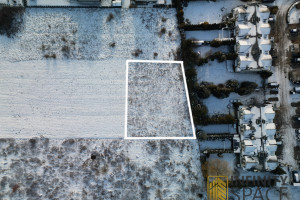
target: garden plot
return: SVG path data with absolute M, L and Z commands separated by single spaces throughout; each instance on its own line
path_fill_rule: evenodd
M 244 2 L 236 0 L 219 0 L 215 2 L 211 1 L 192 1 L 188 3 L 188 6 L 184 8 L 184 15 L 185 19 L 189 19 L 190 20 L 192 24 L 197 24 L 205 22 L 214 23 L 218 23 L 222 22 L 223 17 L 231 13 L 232 9 L 240 5 L 246 4 Z
M 1 137 L 25 138 L 42 135 L 46 137 L 86 137 L 109 138 L 122 138 L 124 134 L 125 106 L 125 67 L 118 67 L 126 64 L 122 60 L 95 62 L 97 61 L 47 61 L 37 61 L 10 63 L 2 63 L 0 66 L 0 89 L 1 93 L 0 98 L 0 123 Z
M 193 125 L 191 115 L 189 108 L 189 103 L 186 95 L 187 93 L 184 81 L 183 69 L 181 63 L 164 63 L 142 62 L 132 62 L 128 61 L 128 93 L 127 126 L 127 135 L 124 137 L 151 137 L 155 138 L 164 137 L 193 137 Z
M 204 131 L 205 133 L 210 134 L 225 134 L 232 133 L 232 134 L 236 133 L 236 130 L 233 125 L 229 124 L 213 124 L 215 125 L 198 126 L 197 125 L 197 129 L 200 129 Z
M 12 139 L 0 139 L 0 178 L 1 182 L 0 199 L 72 199 L 76 200 L 83 199 L 108 199 L 112 200 L 123 199 L 133 200 L 144 199 L 193 199 L 206 192 L 202 180 L 200 154 L 196 140 L 169 140 L 165 141 L 133 140 L 97 140 L 77 139 L 59 140 L 43 138 L 34 138 L 30 140 Z
M 208 114 L 230 114 L 234 115 L 234 109 L 232 105 L 232 102 L 239 100 L 242 104 L 246 105 L 250 105 L 261 104 L 264 102 L 264 98 L 263 89 L 258 90 L 260 91 L 256 91 L 248 95 L 244 95 L 242 96 L 236 93 L 230 93 L 229 97 L 221 99 L 219 99 L 212 95 L 208 98 L 203 100 L 204 104 L 209 108 L 208 112 L 210 113 Z
M 149 8 L 145 9 L 115 9 L 75 8 L 71 9 L 55 8 L 27 8 L 23 16 L 23 22 L 19 33 L 13 38 L 8 38 L 2 35 L 0 37 L 0 59 L 13 62 L 31 60 L 40 60 L 48 58 L 79 60 L 105 60 L 124 59 L 124 64 L 127 59 L 154 59 L 174 60 L 174 54 L 180 43 L 179 33 L 177 28 L 176 9 L 153 9 Z
M 229 139 L 225 139 L 223 140 L 219 140 L 207 141 L 209 140 L 203 141 L 201 142 L 200 149 L 202 151 L 208 150 L 219 149 L 226 150 L 231 149 L 231 140 Z
M 186 31 L 186 39 L 194 39 L 198 40 L 211 41 L 217 38 L 230 38 L 230 31 L 228 30 L 209 30 L 205 31 Z
M 215 84 L 224 83 L 228 80 L 230 79 L 234 79 L 240 82 L 247 81 L 256 82 L 261 88 L 262 84 L 262 80 L 259 74 L 255 73 L 236 73 L 232 72 L 232 62 L 228 61 L 219 63 L 218 61 L 213 61 L 201 66 L 197 67 L 198 81 L 199 82 L 205 81 L 209 82 L 213 82 Z

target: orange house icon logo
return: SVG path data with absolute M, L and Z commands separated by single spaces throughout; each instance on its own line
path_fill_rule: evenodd
M 207 194 L 208 200 L 228 200 L 228 177 L 226 176 L 208 176 L 207 183 Z

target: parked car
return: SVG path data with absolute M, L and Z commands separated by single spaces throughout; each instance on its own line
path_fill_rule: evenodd
M 300 93 L 300 87 L 294 87 L 294 91 L 297 93 Z
M 296 28 L 292 29 L 290 29 L 291 36 L 292 35 L 298 35 L 299 30 Z
M 291 89 L 290 94 L 295 94 L 296 93 L 293 89 L 292 91 Z
M 299 179 L 299 173 L 297 171 L 293 171 L 292 173 L 293 177 L 293 181 L 296 183 L 300 182 Z
M 272 88 L 278 88 L 279 86 L 279 84 L 275 82 L 272 82 L 268 83 L 268 86 Z
M 272 17 L 270 17 L 268 20 L 269 23 L 272 23 L 276 20 Z
M 300 58 L 298 57 L 294 58 L 293 57 L 293 62 L 296 63 L 300 63 Z
M 295 129 L 295 133 L 298 134 L 300 134 L 300 129 Z
M 293 81 L 293 84 L 300 85 L 300 81 Z
M 273 88 L 270 90 L 270 94 L 275 94 L 275 95 L 279 93 L 279 92 L 278 88 Z

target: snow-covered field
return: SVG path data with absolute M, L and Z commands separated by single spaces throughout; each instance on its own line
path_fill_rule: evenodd
M 19 34 L 13 38 L 8 38 L 0 35 L 0 41 L 1 101 L 1 137 L 29 137 L 41 135 L 48 137 L 81 137 L 118 138 L 124 136 L 125 98 L 125 84 L 126 80 L 125 71 L 127 59 L 153 59 L 154 52 L 158 52 L 156 58 L 170 60 L 174 58 L 174 53 L 179 44 L 179 38 L 174 9 L 136 9 L 132 10 L 110 9 L 26 9 L 23 26 Z M 167 34 L 159 35 L 160 27 L 165 27 L 167 31 L 171 31 L 172 35 Z M 142 52 L 136 57 L 132 54 L 137 48 Z M 110 21 L 106 21 L 110 12 L 115 17 Z M 57 59 L 46 59 L 47 55 Z M 162 17 L 166 18 L 167 22 L 162 22 Z
M 155 63 L 129 62 L 128 69 L 128 131 L 127 133 L 129 137 L 192 137 L 193 135 L 191 120 L 188 107 L 188 103 L 186 95 L 186 89 L 184 83 L 181 64 L 179 63 Z
M 13 39 L 9 39 L 5 36 L 0 36 L 0 59 L 13 62 L 28 60 L 39 60 L 43 59 L 47 56 L 55 55 L 57 59 L 103 60 L 124 59 L 153 59 L 155 51 L 158 54 L 155 59 L 168 60 L 173 60 L 175 51 L 180 43 L 175 13 L 175 9 L 153 9 L 149 8 L 145 9 L 84 9 L 86 8 L 75 9 L 43 8 L 45 9 L 27 8 L 24 17 L 23 27 L 18 35 Z M 139 48 L 142 52 L 138 57 L 134 57 L 132 53 Z M 166 34 L 159 35 L 162 27 L 166 27 Z M 107 21 L 110 12 L 114 17 L 109 21 Z M 163 17 L 167 19 L 166 22 L 161 21 Z
M 0 69 L 0 117 L 1 137 L 25 138 L 42 135 L 46 137 L 86 137 L 109 138 L 120 138 L 124 137 L 125 104 L 125 68 L 120 66 L 124 65 L 123 60 L 107 61 L 68 61 L 31 61 L 11 63 L 7 62 L 1 64 Z
M 202 178 L 197 140 L 177 140 L 157 141 L 141 140 L 137 141 L 123 140 L 96 140 L 76 139 L 60 140 L 41 138 L 28 140 L 0 139 L 0 182 L 1 186 L 0 199 L 23 199 L 72 199 L 76 200 L 89 199 L 120 199 L 124 200 L 153 199 L 197 199 L 198 193 L 205 193 L 205 189 L 202 184 Z M 95 155 L 95 159 L 91 159 L 91 154 Z

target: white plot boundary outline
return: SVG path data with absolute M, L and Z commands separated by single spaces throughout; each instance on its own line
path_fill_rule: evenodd
M 188 89 L 186 81 L 185 73 L 183 63 L 183 61 L 175 61 L 157 60 L 126 60 L 126 91 L 125 100 L 126 98 L 125 107 L 125 134 L 124 139 L 138 140 L 142 140 L 144 139 L 148 140 L 150 139 L 154 140 L 171 139 L 176 139 L 180 140 L 189 139 L 196 139 L 196 137 L 193 119 L 192 113 L 189 96 Z M 189 112 L 191 125 L 192 127 L 193 137 L 128 137 L 127 129 L 128 115 L 128 79 L 129 63 L 139 63 L 137 62 L 144 63 L 169 63 L 173 64 L 173 63 L 181 65 L 183 78 L 184 82 L 185 89 L 187 101 L 188 103 Z

